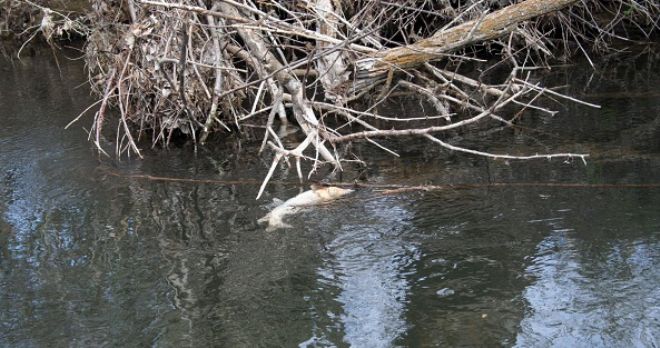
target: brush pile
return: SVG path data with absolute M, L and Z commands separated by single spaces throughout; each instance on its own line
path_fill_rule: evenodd
M 294 159 L 301 177 L 300 160 L 314 161 L 313 170 L 325 162 L 340 170 L 344 161 L 339 146 L 357 140 L 367 141 L 395 155 L 397 151 L 379 143 L 380 138 L 422 137 L 446 149 L 495 158 L 518 158 L 587 157 L 572 153 L 517 156 L 479 151 L 441 140 L 447 132 L 467 127 L 512 126 L 526 110 L 555 113 L 535 103 L 544 96 L 583 103 L 545 87 L 530 78 L 530 71 L 546 67 L 549 58 L 557 59 L 577 51 L 588 57 L 596 51 L 608 49 L 610 41 L 648 38 L 659 25 L 660 5 L 656 0 L 615 0 L 611 1 L 569 0 L 490 0 L 444 1 L 416 0 L 391 1 L 305 0 L 296 1 L 250 0 L 91 0 L 86 55 L 92 86 L 101 97 L 90 135 L 98 144 L 109 106 L 118 109 L 117 153 L 140 155 L 138 139 L 151 136 L 151 144 L 167 144 L 174 135 L 184 134 L 203 144 L 210 133 L 227 134 L 256 128 L 263 139 L 261 149 L 270 149 L 275 157 L 268 178 L 281 159 Z M 434 111 L 422 119 L 382 113 L 379 106 L 403 95 L 421 100 Z M 484 75 L 467 74 L 462 68 L 486 57 L 495 65 L 509 70 L 508 76 L 498 82 Z M 292 121 L 306 134 L 305 140 L 294 148 L 285 148 L 274 128 Z
M 50 44 L 54 44 L 54 40 L 61 39 L 70 39 L 73 35 L 86 37 L 88 27 L 84 22 L 87 12 L 87 0 L 0 0 L 0 40 L 8 40 L 16 39 L 25 45 L 37 37 L 44 39 Z

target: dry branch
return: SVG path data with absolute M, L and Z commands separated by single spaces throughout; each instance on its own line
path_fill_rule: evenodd
M 625 23 L 646 23 L 645 35 L 658 26 L 659 5 L 653 1 L 616 0 L 610 3 L 572 0 L 433 1 L 421 0 L 383 1 L 316 0 L 283 2 L 271 0 L 129 0 L 130 8 L 118 6 L 124 1 L 93 0 L 86 56 L 93 88 L 100 96 L 101 109 L 96 115 L 93 131 L 101 133 L 108 105 L 119 109 L 117 151 L 139 153 L 137 138 L 150 133 L 153 145 L 166 144 L 178 134 L 203 142 L 213 133 L 245 132 L 245 128 L 264 130 L 255 137 L 274 157 L 260 191 L 260 196 L 279 164 L 293 159 L 299 176 L 302 180 L 301 160 L 314 162 L 310 174 L 326 162 L 341 171 L 344 144 L 362 140 L 398 157 L 397 148 L 385 147 L 379 138 L 422 137 L 447 150 L 494 158 L 519 159 L 566 157 L 586 158 L 586 154 L 539 154 L 515 156 L 475 150 L 442 140 L 448 132 L 476 127 L 515 126 L 523 111 L 531 109 L 554 114 L 538 102 L 545 96 L 594 106 L 543 86 L 531 78 L 533 69 L 540 69 L 557 49 L 557 39 L 575 42 L 586 52 L 591 44 L 601 48 L 605 38 L 623 37 L 616 29 Z M 490 53 L 501 54 L 502 60 L 494 63 L 511 68 L 502 81 L 484 82 L 481 77 L 466 73 L 462 66 L 484 63 L 476 50 L 471 50 L 477 44 Z M 436 112 L 426 117 L 411 117 L 383 112 L 384 106 L 397 101 L 396 96 L 404 94 Z M 287 123 L 287 116 L 306 134 L 304 142 L 285 148 L 286 140 L 274 131 L 277 125 Z M 612 14 L 610 22 L 597 22 L 594 11 Z M 139 125 L 138 137 L 131 136 L 130 124 Z M 630 5 L 628 15 L 616 10 Z

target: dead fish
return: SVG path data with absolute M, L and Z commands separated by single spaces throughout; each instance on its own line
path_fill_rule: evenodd
M 325 203 L 342 197 L 353 192 L 354 190 L 331 186 L 325 186 L 311 185 L 311 190 L 303 192 L 283 202 L 279 200 L 273 200 L 280 204 L 266 215 L 258 220 L 259 223 L 268 223 L 266 231 L 272 231 L 281 228 L 292 228 L 282 220 L 285 216 L 297 213 L 301 208 Z

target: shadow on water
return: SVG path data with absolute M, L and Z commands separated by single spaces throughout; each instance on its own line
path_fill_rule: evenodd
M 270 198 L 287 198 L 299 193 L 294 169 L 279 169 L 262 202 L 253 200 L 270 162 L 254 155 L 255 142 L 209 145 L 194 155 L 190 145 L 164 150 L 147 150 L 145 160 L 116 162 L 96 155 L 81 128 L 62 130 L 69 120 L 93 101 L 85 87 L 74 88 L 87 78 L 79 62 L 61 60 L 62 77 L 48 56 L 0 66 L 0 346 L 353 346 L 357 347 L 428 346 L 658 346 L 660 282 L 659 260 L 660 188 L 533 187 L 488 187 L 488 183 L 544 182 L 630 184 L 658 183 L 660 176 L 660 97 L 650 93 L 660 81 L 657 57 L 633 59 L 595 72 L 583 65 L 538 74 L 548 85 L 569 85 L 567 93 L 604 105 L 602 109 L 547 102 L 562 113 L 553 116 L 531 113 L 522 120 L 523 128 L 452 135 L 450 140 L 494 152 L 586 151 L 592 154 L 587 166 L 569 161 L 503 162 L 446 153 L 428 144 L 418 143 L 401 148 L 402 158 L 391 158 L 374 148 L 355 146 L 353 151 L 374 162 L 366 174 L 370 183 L 433 184 L 478 184 L 483 186 L 391 195 L 367 189 L 332 204 L 304 211 L 290 220 L 294 228 L 267 233 L 255 221 L 267 212 Z M 225 181 L 185 182 L 154 180 L 148 175 Z M 348 169 L 344 176 L 350 180 L 359 173 Z

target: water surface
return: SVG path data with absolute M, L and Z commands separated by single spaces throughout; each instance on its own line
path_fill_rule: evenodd
M 370 147 L 356 147 L 355 151 L 373 162 L 366 173 L 347 167 L 345 181 L 361 174 L 369 183 L 432 184 L 469 184 L 473 186 L 435 191 L 388 194 L 367 188 L 340 202 L 305 211 L 289 220 L 295 228 L 268 233 L 255 220 L 264 215 L 272 198 L 286 199 L 301 191 L 294 170 L 281 168 L 261 201 L 253 200 L 270 161 L 253 155 L 260 140 L 213 144 L 195 153 L 189 143 L 168 150 L 144 148 L 145 160 L 114 160 L 96 154 L 81 127 L 88 127 L 89 117 L 68 130 L 62 128 L 94 100 L 83 83 L 86 78 L 80 62 L 61 60 L 61 74 L 49 56 L 0 63 L 0 345 L 13 347 L 66 346 L 263 346 L 416 347 L 439 346 L 594 346 L 657 347 L 660 328 L 660 244 L 660 188 L 649 184 L 660 184 L 660 96 L 652 93 L 660 82 L 658 59 L 632 58 L 613 66 L 604 61 L 597 72 L 584 65 L 544 72 L 538 77 L 550 85 L 569 84 L 567 92 L 604 106 L 599 111 L 571 103 L 549 105 L 562 112 L 556 116 L 528 113 L 523 124 L 530 129 L 507 129 L 487 134 L 456 134 L 465 144 L 495 152 L 585 151 L 593 154 L 586 166 L 580 161 L 503 162 L 452 154 L 423 143 L 402 148 L 399 160 Z M 504 183 L 584 183 L 583 187 L 515 186 L 488 186 Z M 219 180 L 215 182 L 162 181 L 155 176 Z

